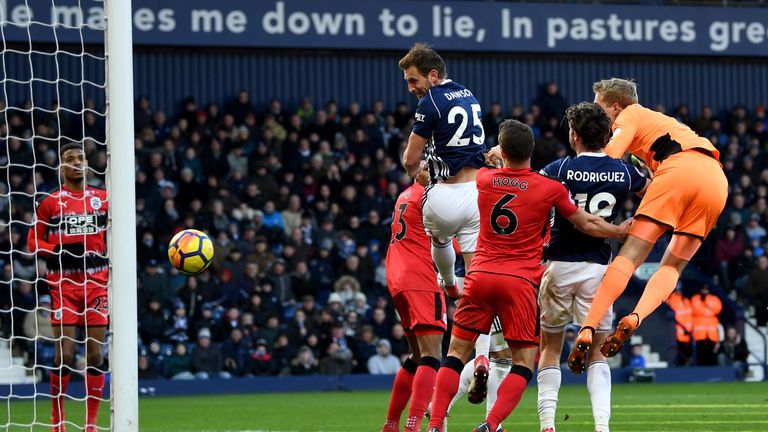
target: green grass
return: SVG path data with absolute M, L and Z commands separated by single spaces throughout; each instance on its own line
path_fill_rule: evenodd
M 383 423 L 389 395 L 386 391 L 369 392 L 341 392 L 233 395 L 198 397 L 149 397 L 140 399 L 140 432 L 236 431 L 377 431 Z M 722 431 L 756 432 L 768 430 L 768 383 L 719 383 L 715 384 L 627 384 L 614 386 L 612 430 L 624 432 L 655 431 L 693 432 Z M 561 391 L 557 420 L 560 431 L 592 432 L 592 418 L 586 388 L 582 386 L 565 386 Z M 512 431 L 538 431 L 535 387 L 529 387 L 518 407 L 504 424 Z M 450 415 L 449 428 L 451 432 L 467 431 L 483 420 L 484 408 L 461 401 Z M 10 404 L 11 418 L 15 423 L 31 423 L 36 412 L 38 421 L 47 421 L 51 409 L 45 400 L 34 405 L 30 402 L 14 402 Z M 70 402 L 67 407 L 68 418 L 79 423 L 83 414 L 82 404 Z M 49 431 L 42 427 L 0 427 L 4 431 Z M 0 425 L 6 424 L 8 405 L 0 405 Z M 100 425 L 108 425 L 108 411 L 102 408 Z M 70 432 L 78 429 L 69 426 Z M 421 429 L 426 430 L 426 421 Z

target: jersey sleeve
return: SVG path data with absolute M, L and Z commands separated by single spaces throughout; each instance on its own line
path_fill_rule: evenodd
M 546 166 L 540 170 L 540 173 L 546 176 L 557 178 L 558 176 L 558 172 L 564 163 L 564 159 L 559 159 L 550 163 Z
M 637 129 L 635 116 L 632 111 L 624 109 L 615 120 L 613 130 L 613 135 L 605 150 L 608 155 L 615 158 L 621 158 L 633 142 Z
M 568 218 L 578 211 L 578 208 L 574 202 L 566 186 L 561 183 L 553 183 L 554 197 L 552 205 L 563 217 Z
M 440 118 L 440 114 L 436 107 L 432 98 L 431 93 L 429 93 L 420 99 L 415 114 L 414 124 L 412 132 L 424 138 L 431 138 L 435 129 L 437 123 Z
M 50 222 L 51 216 L 50 211 L 49 200 L 45 199 L 36 203 L 36 209 L 32 229 L 29 230 L 27 242 L 28 249 L 31 253 L 40 252 L 43 256 L 52 253 L 55 249 L 56 245 L 47 241 L 47 235 L 46 237 L 47 228 L 46 224 Z
M 629 179 L 629 190 L 632 192 L 638 192 L 644 188 L 647 180 L 643 173 L 634 165 L 630 163 L 622 161 L 628 173 Z

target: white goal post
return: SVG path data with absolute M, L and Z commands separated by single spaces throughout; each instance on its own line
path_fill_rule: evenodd
M 130 0 L 105 0 L 106 49 L 107 137 L 110 173 L 108 177 L 108 191 L 111 202 L 110 219 L 111 288 L 110 292 L 112 339 L 110 346 L 110 358 L 112 373 L 112 430 L 116 432 L 138 432 L 137 302 L 136 263 L 135 176 L 134 150 L 132 8 Z

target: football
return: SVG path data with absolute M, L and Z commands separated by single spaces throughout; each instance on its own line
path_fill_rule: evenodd
M 209 266 L 214 255 L 214 250 L 213 243 L 208 235 L 198 230 L 189 229 L 178 232 L 171 240 L 168 249 L 168 256 L 171 264 L 184 274 L 197 274 L 203 271 Z

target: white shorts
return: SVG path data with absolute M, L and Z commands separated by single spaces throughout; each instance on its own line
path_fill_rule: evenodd
M 439 183 L 428 187 L 424 195 L 422 205 L 423 221 L 427 235 L 437 238 L 440 243 L 447 244 L 456 236 L 461 250 L 465 253 L 471 253 L 475 252 L 479 230 L 479 211 L 477 202 L 478 194 L 475 181 L 451 184 Z
M 579 326 L 584 322 L 598 287 L 607 269 L 607 265 L 584 262 L 549 261 L 540 285 L 539 296 L 541 328 L 553 332 L 562 331 L 567 324 L 571 322 Z M 611 331 L 613 314 L 611 307 L 599 322 L 596 331 L 601 332 Z

